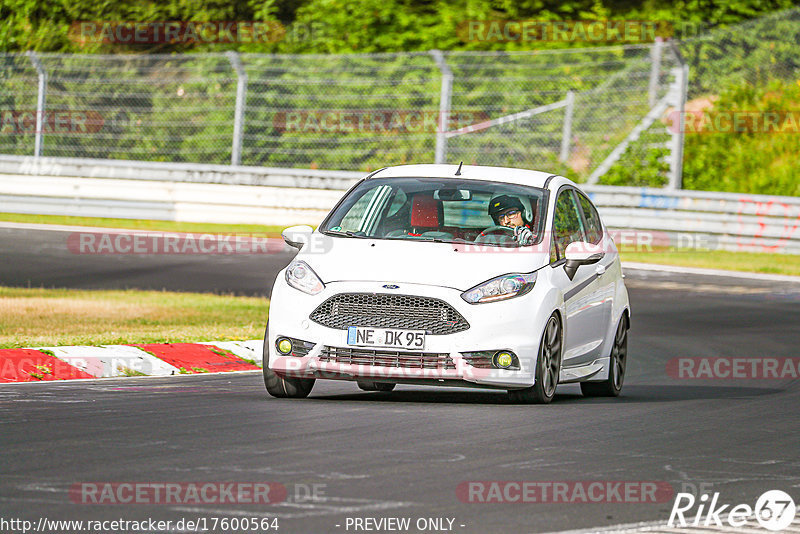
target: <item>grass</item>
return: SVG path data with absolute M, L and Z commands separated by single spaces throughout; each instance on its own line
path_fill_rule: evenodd
M 192 233 L 250 233 L 268 237 L 279 237 L 282 230 L 291 225 L 282 226 L 245 224 L 221 224 L 131 219 L 47 215 L 0 213 L 0 221 L 33 224 L 46 224 L 97 227 Z
M 0 348 L 71 345 L 84 345 L 235 340 L 259 339 L 263 336 L 269 305 L 268 299 L 225 295 L 147 291 L 104 291 L 12 288 L 0 287 Z
M 627 251 L 620 246 L 621 261 L 679 266 L 774 274 L 800 276 L 800 255 L 741 252 L 711 250 L 707 251 L 689 250 L 664 250 L 654 249 L 650 252 L 642 251 Z

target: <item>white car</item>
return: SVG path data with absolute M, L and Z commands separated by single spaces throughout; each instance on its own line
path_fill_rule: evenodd
M 351 380 L 366 391 L 390 391 L 397 384 L 506 389 L 513 402 L 547 403 L 553 398 L 558 384 L 579 382 L 584 396 L 619 396 L 625 374 L 630 310 L 617 250 L 591 201 L 572 181 L 557 175 L 522 169 L 452 165 L 410 165 L 384 168 L 353 185 L 316 230 L 300 225 L 283 231 L 285 241 L 300 250 L 292 262 L 278 274 L 272 293 L 269 318 L 264 343 L 264 376 L 267 392 L 276 397 L 307 397 L 317 379 Z

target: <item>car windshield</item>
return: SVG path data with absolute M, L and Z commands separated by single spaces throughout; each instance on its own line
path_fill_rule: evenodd
M 487 181 L 441 178 L 388 178 L 365 180 L 352 190 L 318 228 L 323 233 L 336 236 L 462 243 L 480 243 L 495 246 L 518 246 L 514 236 L 514 229 L 500 224 L 509 221 L 505 218 L 495 218 L 509 212 L 517 222 L 529 228 L 533 235 L 532 245 L 541 241 L 546 208 L 545 191 L 539 188 Z M 490 200 L 495 208 L 490 216 Z M 520 211 L 521 219 L 515 216 L 516 211 Z

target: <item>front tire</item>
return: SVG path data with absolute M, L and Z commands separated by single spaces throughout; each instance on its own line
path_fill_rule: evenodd
M 268 330 L 268 324 L 265 332 L 263 348 L 263 373 L 265 385 L 268 392 L 271 396 L 278 398 L 304 398 L 309 395 L 315 383 L 315 379 L 308 379 L 284 377 L 280 376 L 269 368 L 269 353 Z
M 534 386 L 522 389 L 508 391 L 509 398 L 512 402 L 530 404 L 545 404 L 551 402 L 555 394 L 560 373 L 563 341 L 563 332 L 558 315 L 554 312 L 548 320 L 541 339 L 536 365 Z
M 616 397 L 620 394 L 625 376 L 627 356 L 627 338 L 628 324 L 626 315 L 623 314 L 617 327 L 609 361 L 609 371 L 608 376 L 603 382 L 581 382 L 580 384 L 582 395 L 589 397 Z

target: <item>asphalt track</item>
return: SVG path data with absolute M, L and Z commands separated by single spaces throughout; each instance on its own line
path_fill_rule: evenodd
M 781 488 L 800 502 L 800 421 L 797 416 L 800 387 L 796 379 L 743 380 L 693 380 L 672 378 L 666 371 L 668 360 L 685 356 L 797 357 L 800 287 L 789 283 L 628 271 L 633 313 L 626 384 L 620 399 L 584 399 L 576 386 L 562 386 L 549 406 L 512 406 L 501 392 L 399 386 L 393 393 L 367 393 L 346 382 L 318 381 L 308 400 L 284 400 L 267 397 L 260 374 L 114 379 L 61 383 L 11 384 L 0 388 L 0 519 L 163 520 L 230 518 L 278 518 L 281 533 L 356 532 L 349 519 L 380 518 L 453 519 L 452 532 L 548 532 L 668 519 L 672 502 L 468 503 L 459 499 L 458 484 L 468 481 L 652 481 L 668 483 L 674 491 L 719 492 L 722 503 L 753 505 L 764 491 Z M 70 257 L 53 233 L 0 231 L 1 284 L 66 287 L 146 287 L 182 290 L 197 289 L 264 295 L 267 281 L 288 257 L 262 257 Z M 70 487 L 85 482 L 211 482 L 278 482 L 288 490 L 288 500 L 266 505 L 234 504 L 76 504 L 69 497 Z
M 123 254 L 80 254 L 68 248 L 68 240 L 77 230 L 46 231 L 0 227 L 0 284 L 15 287 L 60 287 L 80 289 L 137 289 L 229 293 L 254 296 L 269 295 L 276 273 L 288 263 L 293 255 L 290 251 L 274 254 L 159 254 L 145 255 Z

